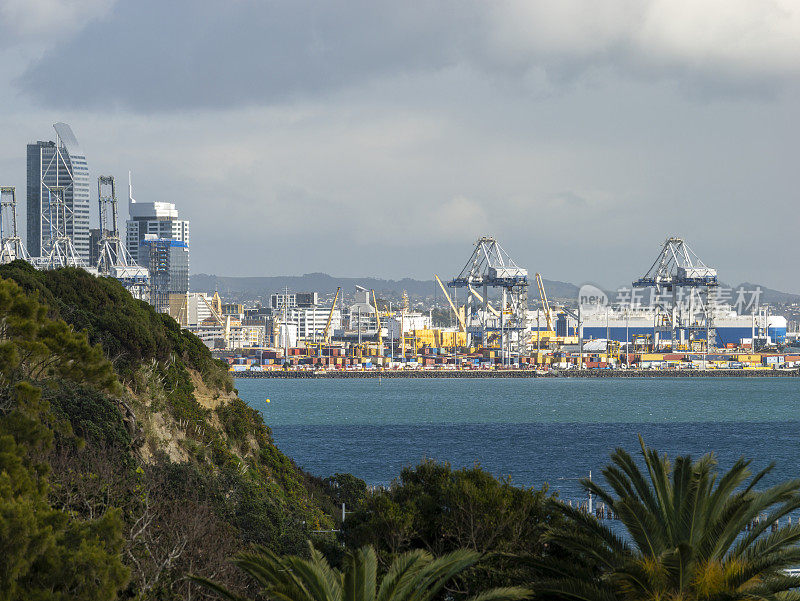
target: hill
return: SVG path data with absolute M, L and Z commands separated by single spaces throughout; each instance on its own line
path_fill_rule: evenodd
M 235 576 L 227 558 L 256 541 L 279 552 L 304 553 L 311 530 L 329 530 L 337 524 L 335 479 L 326 482 L 306 474 L 276 448 L 262 416 L 239 399 L 224 364 L 213 359 L 205 346 L 194 336 L 181 330 L 171 318 L 132 298 L 116 280 L 94 277 L 81 270 L 37 271 L 23 261 L 0 267 L 0 318 L 6 326 L 0 348 L 0 517 L 0 548 L 13 551 L 0 558 L 0 598 L 40 598 L 43 590 L 62 592 L 46 598 L 110 599 L 120 597 L 147 599 L 181 599 L 200 595 L 186 575 L 190 572 L 223 580 L 242 593 L 250 585 Z
M 313 273 L 300 276 L 252 277 L 235 277 L 200 274 L 191 275 L 190 288 L 194 291 L 212 292 L 216 290 L 225 298 L 234 301 L 258 299 L 268 299 L 270 294 L 280 292 L 288 287 L 290 291 L 317 291 L 322 295 L 335 293 L 337 287 L 341 287 L 349 295 L 356 285 L 375 290 L 378 295 L 387 299 L 399 299 L 404 289 L 412 300 L 423 300 L 441 297 L 440 289 L 434 280 L 418 280 L 407 278 L 399 280 L 390 280 L 372 277 L 358 278 L 340 278 L 321 273 Z M 550 298 L 577 298 L 578 287 L 572 284 L 544 279 L 544 285 Z
M 398 280 L 384 279 L 372 277 L 358 278 L 341 278 L 322 273 L 312 273 L 299 276 L 250 277 L 238 277 L 197 274 L 190 276 L 190 290 L 209 292 L 217 291 L 226 299 L 232 301 L 240 301 L 260 299 L 265 305 L 270 294 L 281 292 L 286 288 L 292 291 L 318 291 L 322 296 L 333 294 L 340 286 L 346 295 L 351 295 L 356 285 L 375 290 L 378 295 L 387 300 L 400 300 L 404 289 L 412 300 L 427 301 L 441 297 L 440 289 L 434 280 L 419 280 L 408 278 Z M 743 283 L 738 286 L 723 285 L 735 290 L 741 287 L 747 290 L 752 290 L 759 286 L 762 290 L 760 302 L 773 305 L 800 304 L 800 295 L 778 291 L 758 284 Z M 549 299 L 576 300 L 579 287 L 575 284 L 542 278 Z M 534 285 L 528 294 L 531 299 L 539 297 Z M 614 291 L 607 291 L 612 299 L 615 295 Z

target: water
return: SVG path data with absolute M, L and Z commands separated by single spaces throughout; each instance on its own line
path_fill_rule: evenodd
M 320 477 L 348 471 L 372 484 L 387 484 L 404 468 L 428 457 L 460 467 L 478 464 L 497 476 L 510 476 L 517 485 L 538 487 L 547 482 L 565 498 L 580 498 L 577 480 L 592 471 L 596 479 L 613 449 L 620 446 L 632 453 L 638 451 L 638 434 L 643 435 L 647 444 L 671 455 L 689 453 L 695 456 L 714 450 L 723 468 L 742 455 L 753 459 L 758 470 L 774 460 L 776 468 L 767 483 L 800 476 L 800 387 L 797 380 L 786 378 L 562 379 L 382 379 L 315 380 L 311 379 L 242 379 L 235 382 L 242 398 L 263 413 L 266 423 L 272 428 L 277 445 L 303 468 Z

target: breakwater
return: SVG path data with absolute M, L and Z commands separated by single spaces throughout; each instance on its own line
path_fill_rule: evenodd
M 755 377 L 800 377 L 800 369 L 784 370 L 726 370 L 719 369 L 709 370 L 620 370 L 588 369 L 586 370 L 567 370 L 542 373 L 534 370 L 447 370 L 337 371 L 246 371 L 233 373 L 234 378 L 261 379 L 339 379 L 362 378 L 560 378 L 566 377 L 573 378 L 683 378 L 734 377 L 738 378 Z

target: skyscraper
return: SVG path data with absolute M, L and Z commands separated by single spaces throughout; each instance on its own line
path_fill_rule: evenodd
M 60 188 L 66 207 L 66 233 L 71 239 L 77 255 L 85 262 L 89 262 L 90 247 L 89 238 L 89 172 L 85 155 L 69 125 L 57 122 L 54 126 L 57 141 L 38 141 L 27 146 L 27 244 L 30 254 L 35 257 L 44 255 L 47 251 L 46 247 L 53 228 L 54 219 L 50 204 L 53 188 Z
M 139 247 L 142 265 L 148 267 L 150 276 L 150 302 L 158 312 L 168 313 L 176 319 L 181 319 L 185 324 L 189 284 L 189 251 L 188 244 L 182 241 L 160 238 L 152 234 L 148 234 Z
M 180 219 L 175 204 L 166 202 L 137 202 L 132 195 L 132 186 L 129 173 L 129 218 L 126 223 L 126 247 L 131 256 L 139 265 L 148 266 L 141 254 L 141 248 L 147 235 L 154 236 L 159 239 L 180 241 L 189 244 L 189 221 Z

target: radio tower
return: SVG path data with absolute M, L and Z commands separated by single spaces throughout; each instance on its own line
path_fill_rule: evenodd
M 16 199 L 14 187 L 0 187 L 0 244 L 3 246 L 0 249 L 0 264 L 4 264 L 9 263 L 17 259 L 30 260 L 29 254 L 18 236 L 16 213 Z
M 43 256 L 38 259 L 43 269 L 54 269 L 62 267 L 76 267 L 85 268 L 84 263 L 77 254 L 71 238 L 67 233 L 67 214 L 72 215 L 72 211 L 67 207 L 64 198 L 64 187 L 49 187 L 48 197 L 47 221 L 49 225 L 50 237 L 45 243 L 43 249 Z
M 99 243 L 99 253 L 98 263 L 96 267 L 99 274 L 113 277 L 119 280 L 137 298 L 143 299 L 148 286 L 149 276 L 147 268 L 136 265 L 126 248 L 120 243 L 117 216 L 117 200 L 115 190 L 115 181 L 113 176 L 99 176 L 98 181 L 98 196 L 101 237 Z

